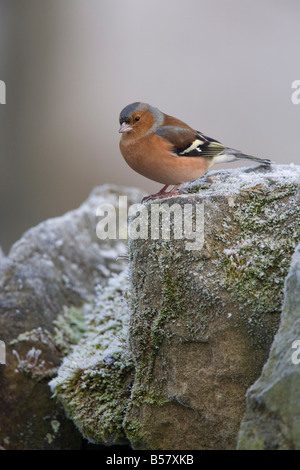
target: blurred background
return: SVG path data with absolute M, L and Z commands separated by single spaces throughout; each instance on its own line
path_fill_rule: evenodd
M 156 192 L 162 186 L 137 174 L 126 165 L 119 152 L 118 116 L 122 108 L 133 101 L 147 102 L 186 121 L 192 126 L 232 147 L 285 164 L 300 164 L 300 105 L 292 105 L 292 82 L 300 78 L 300 0 L 18 0 L 0 0 L 0 79 L 6 83 L 6 105 L 0 105 L 0 243 L 5 253 L 25 230 L 47 218 L 59 215 L 78 206 L 96 185 L 107 183 L 140 187 L 146 192 Z

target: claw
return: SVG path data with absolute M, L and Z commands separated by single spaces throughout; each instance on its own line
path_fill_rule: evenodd
M 152 194 L 148 196 L 145 196 L 142 200 L 142 202 L 145 202 L 149 200 L 163 199 L 164 198 L 171 197 L 171 196 L 180 194 L 180 192 L 176 189 L 181 185 L 179 184 L 178 184 L 174 186 L 172 190 L 168 191 L 166 191 L 169 185 L 165 185 L 158 193 Z

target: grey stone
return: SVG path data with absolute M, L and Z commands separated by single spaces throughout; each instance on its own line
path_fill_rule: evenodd
M 240 423 L 245 411 L 245 392 L 259 376 L 268 357 L 271 344 L 280 322 L 284 280 L 289 268 L 291 257 L 300 238 L 299 205 L 299 168 L 273 167 L 267 171 L 259 172 L 227 171 L 208 174 L 203 186 L 198 182 L 187 186 L 188 195 L 174 197 L 168 202 L 179 205 L 204 203 L 204 247 L 200 250 L 187 250 L 184 240 L 133 240 L 130 245 L 132 259 L 133 311 L 129 333 L 131 349 L 135 362 L 136 370 L 132 393 L 125 415 L 124 426 L 127 436 L 135 448 L 164 449 L 235 449 Z
M 250 388 L 247 392 L 247 409 L 240 428 L 238 445 L 238 449 L 257 450 L 300 450 L 300 444 L 300 244 L 293 257 L 289 273 L 286 280 L 284 302 L 281 323 L 271 349 L 269 358 L 258 380 Z
M 93 306 L 85 316 L 87 330 L 85 335 L 82 339 L 64 359 L 56 377 L 51 380 L 50 385 L 51 389 L 63 404 L 68 415 L 88 440 L 93 443 L 108 445 L 119 444 L 129 444 L 123 426 L 124 411 L 130 398 L 130 393 L 134 375 L 134 362 L 128 346 L 128 330 L 130 311 L 127 297 L 130 287 L 127 270 L 116 276 L 111 278 L 107 286 L 98 293 Z
M 7 449 L 63 449 L 80 448 L 82 438 L 72 422 L 66 418 L 63 407 L 52 397 L 48 382 L 56 373 L 63 358 L 80 338 L 85 330 L 84 311 L 93 300 L 96 292 L 105 287 L 111 276 L 119 274 L 124 269 L 124 262 L 117 258 L 127 251 L 127 240 L 98 240 L 96 233 L 96 226 L 99 219 L 96 215 L 96 208 L 102 204 L 111 204 L 118 212 L 119 196 L 128 196 L 128 205 L 141 201 L 142 193 L 137 189 L 105 185 L 94 189 L 88 198 L 80 207 L 61 216 L 44 222 L 26 232 L 19 241 L 13 245 L 7 257 L 0 257 L 0 339 L 6 343 L 6 364 L 0 365 L 0 443 Z
M 150 231 L 151 211 L 163 204 L 177 205 L 183 210 L 192 205 L 195 223 L 197 208 L 204 206 L 204 245 L 195 249 L 187 249 L 192 233 L 191 226 L 183 238 L 174 239 L 175 219 L 171 222 L 171 240 L 159 238 L 134 239 L 131 232 L 129 269 L 131 286 L 125 283 L 124 273 L 114 280 L 114 295 L 109 285 L 96 299 L 97 308 L 90 310 L 87 334 L 66 358 L 50 386 L 87 439 L 108 445 L 129 442 L 134 449 L 235 449 L 241 421 L 246 409 L 245 392 L 259 378 L 280 322 L 285 280 L 293 253 L 300 240 L 299 203 L 300 168 L 291 166 L 273 166 L 268 169 L 240 169 L 209 173 L 201 180 L 185 185 L 183 194 L 161 201 L 150 201 L 145 204 Z M 169 223 L 166 211 L 159 224 Z M 122 307 L 122 297 L 128 297 L 128 305 Z M 201 222 L 197 227 L 201 246 Z M 131 222 L 132 228 L 140 215 Z

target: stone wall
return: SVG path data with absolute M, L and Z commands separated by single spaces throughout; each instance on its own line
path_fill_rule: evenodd
M 97 239 L 95 209 L 102 203 L 118 204 L 118 196 L 128 194 L 128 205 L 141 201 L 141 193 L 134 189 L 103 187 L 95 190 L 85 204 L 62 217 L 44 222 L 24 235 L 1 262 L 1 338 L 8 346 L 7 365 L 0 365 L 0 381 L 2 398 L 0 444 L 5 448 L 81 448 L 81 435 L 93 443 L 109 445 L 124 444 L 137 449 L 174 449 L 299 448 L 298 369 L 291 361 L 292 342 L 297 340 L 299 300 L 294 293 L 297 289 L 298 251 L 291 260 L 300 239 L 299 202 L 300 167 L 274 166 L 269 169 L 257 168 L 210 172 L 205 178 L 184 186 L 181 193 L 172 198 L 145 203 L 132 219 L 129 244 L 125 241 Z M 178 236 L 178 218 L 182 214 L 183 236 Z M 150 230 L 138 238 L 141 223 Z M 159 209 L 163 212 L 157 227 L 153 225 Z M 123 252 L 128 252 L 128 260 L 116 260 Z

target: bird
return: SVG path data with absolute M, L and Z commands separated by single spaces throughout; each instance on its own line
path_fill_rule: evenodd
M 164 184 L 163 188 L 157 193 L 144 197 L 142 201 L 153 199 L 160 199 L 173 196 L 178 194 L 178 188 L 181 184 L 195 180 L 205 175 L 209 168 L 218 163 L 229 162 L 241 159 L 245 159 L 265 165 L 271 165 L 270 160 L 252 156 L 224 145 L 220 142 L 203 134 L 176 117 L 166 114 L 157 108 L 142 102 L 135 102 L 124 107 L 119 116 L 121 138 L 119 144 L 121 153 L 128 165 L 138 173 L 152 180 Z M 170 191 L 166 189 L 171 185 L 175 186 Z

